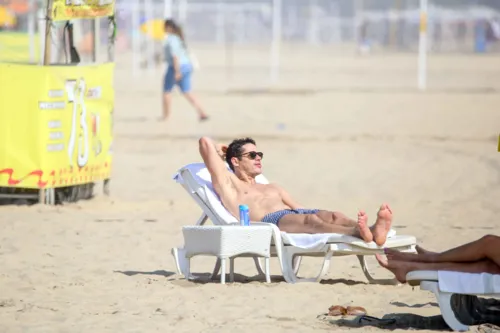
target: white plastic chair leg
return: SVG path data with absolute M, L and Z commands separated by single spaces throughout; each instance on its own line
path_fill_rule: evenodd
M 295 275 L 298 275 L 302 259 L 302 256 L 295 256 L 293 262 L 293 270 Z
M 267 283 L 271 283 L 270 274 L 270 258 L 265 257 L 267 258 L 263 259 L 265 260 L 265 273 L 266 281 Z
M 221 284 L 225 284 L 226 265 L 226 258 L 221 258 Z
M 178 252 L 178 248 L 172 248 L 171 251 L 172 256 L 173 256 L 176 267 L 176 270 L 178 274 L 182 274 L 182 272 L 180 268 L 179 256 Z
M 234 282 L 234 260 L 235 260 L 234 258 L 230 258 L 230 282 Z
M 264 277 L 267 279 L 265 280 L 270 282 L 270 277 L 269 258 L 265 258 L 269 261 L 265 262 L 265 268 L 263 268 L 259 258 L 257 257 L 253 257 L 254 262 L 256 266 L 258 273 L 259 276 Z M 221 269 L 221 259 L 217 259 L 214 269 L 211 276 L 211 279 L 214 279 L 217 275 Z M 234 258 L 233 258 L 231 259 L 230 260 L 230 281 L 234 283 Z M 224 269 L 223 272 L 225 272 Z M 268 277 L 269 274 L 269 279 Z
M 451 299 L 452 293 L 440 292 L 438 282 L 430 281 L 422 281 L 420 285 L 421 289 L 431 291 L 435 296 L 438 302 L 443 318 L 450 328 L 456 331 L 469 331 L 469 326 L 462 324 L 456 317 L 451 307 Z
M 316 277 L 312 278 L 299 278 L 295 272 L 294 264 L 295 260 L 294 257 L 295 253 L 292 248 L 288 249 L 289 248 L 283 250 L 283 260 L 285 261 L 283 264 L 284 269 L 287 271 L 284 275 L 285 279 L 288 283 L 309 282 L 319 282 L 322 278 L 328 272 L 331 258 L 333 254 L 332 250 L 325 254 L 322 266 L 319 273 Z
M 216 263 L 214 269 L 210 278 L 213 279 L 216 277 L 219 272 L 221 268 L 221 260 L 218 258 L 217 257 Z
M 176 266 L 177 273 L 184 275 L 187 279 L 188 277 L 188 271 L 187 273 L 188 267 L 188 260 L 185 256 L 186 251 L 182 248 L 174 248 L 171 250 L 171 254 L 173 255 Z
M 368 264 L 366 263 L 366 259 L 364 255 L 357 255 L 358 261 L 360 262 L 361 268 L 365 276 L 370 284 L 391 285 L 398 285 L 399 283 L 396 278 L 386 279 L 377 279 L 373 278 L 373 277 L 369 271 Z
M 262 267 L 260 260 L 261 259 L 257 257 L 253 257 L 254 262 L 259 276 L 264 276 L 265 274 L 265 273 Z
M 187 280 L 191 279 L 190 268 L 190 258 L 186 258 L 185 273 L 185 277 Z
M 284 247 L 281 254 L 281 259 L 282 273 L 284 278 L 286 282 L 291 284 L 296 283 L 297 278 L 293 271 L 293 266 L 292 268 L 293 263 L 291 258 L 294 257 L 289 254 L 289 250 L 285 247 Z
M 202 213 L 202 214 L 198 220 L 196 224 L 196 225 L 200 226 L 205 224 L 208 219 L 208 216 L 204 213 Z
M 328 273 L 330 265 L 330 261 L 333 254 L 333 253 L 334 252 L 330 251 L 325 255 L 320 273 L 316 278 L 315 282 L 319 282 L 323 276 L 324 276 Z

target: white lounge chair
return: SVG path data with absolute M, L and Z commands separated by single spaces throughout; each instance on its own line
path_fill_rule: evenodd
M 392 229 L 386 242 L 381 248 L 373 242 L 367 243 L 358 238 L 339 234 L 292 234 L 280 231 L 275 225 L 265 223 L 273 228 L 274 235 L 271 253 L 273 257 L 278 257 L 284 278 L 288 283 L 305 282 L 318 282 L 328 272 L 331 256 L 356 255 L 361 265 L 364 274 L 370 283 L 389 284 L 398 284 L 395 279 L 374 279 L 368 269 L 365 256 L 383 252 L 383 248 L 390 248 L 405 252 L 415 252 L 416 239 L 412 236 L 404 236 L 396 235 Z M 172 177 L 181 184 L 202 209 L 203 213 L 196 224 L 202 226 L 210 218 L 215 225 L 223 225 L 238 224 L 238 220 L 224 208 L 212 186 L 210 175 L 204 163 L 193 163 L 182 168 Z M 314 278 L 297 278 L 302 256 L 319 257 L 324 258 L 320 273 Z M 172 254 L 175 260 L 178 272 L 182 274 L 182 267 L 186 267 L 183 248 L 172 248 Z M 213 272 L 213 276 L 217 275 L 220 269 L 220 263 L 218 259 Z M 255 179 L 260 183 L 269 183 L 262 174 Z M 264 273 L 259 261 L 255 259 L 257 269 L 260 275 Z
M 450 328 L 456 331 L 465 331 L 469 330 L 469 326 L 463 324 L 456 318 L 451 305 L 451 298 L 454 294 L 478 296 L 500 298 L 500 275 L 495 275 L 483 273 L 479 274 L 465 273 L 445 271 L 414 271 L 408 273 L 406 277 L 408 284 L 412 286 L 416 286 L 420 285 L 421 289 L 433 292 L 438 302 L 443 318 Z

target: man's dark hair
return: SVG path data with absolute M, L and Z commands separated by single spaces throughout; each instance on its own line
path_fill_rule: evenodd
M 226 161 L 229 165 L 232 171 L 233 170 L 234 172 L 234 167 L 232 164 L 231 160 L 233 157 L 237 157 L 240 161 L 241 159 L 241 155 L 243 151 L 243 146 L 247 144 L 251 144 L 256 145 L 255 141 L 251 138 L 247 137 L 247 138 L 236 139 L 231 142 L 228 147 L 226 154 Z

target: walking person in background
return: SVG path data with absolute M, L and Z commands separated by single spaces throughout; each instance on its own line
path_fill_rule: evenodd
M 177 84 L 185 97 L 196 110 L 200 121 L 208 120 L 208 116 L 201 106 L 199 102 L 191 91 L 191 78 L 193 70 L 193 66 L 188 53 L 187 48 L 182 29 L 173 19 L 167 19 L 164 24 L 165 34 L 166 32 L 164 52 L 165 50 L 165 60 L 167 64 L 167 69 L 164 77 L 163 88 L 163 114 L 161 120 L 165 121 L 169 117 L 172 101 L 172 90 Z

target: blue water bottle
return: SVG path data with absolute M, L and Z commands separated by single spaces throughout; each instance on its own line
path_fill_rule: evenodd
M 239 206 L 240 218 L 240 225 L 243 226 L 249 226 L 250 224 L 249 212 L 249 208 L 248 206 L 243 204 Z

